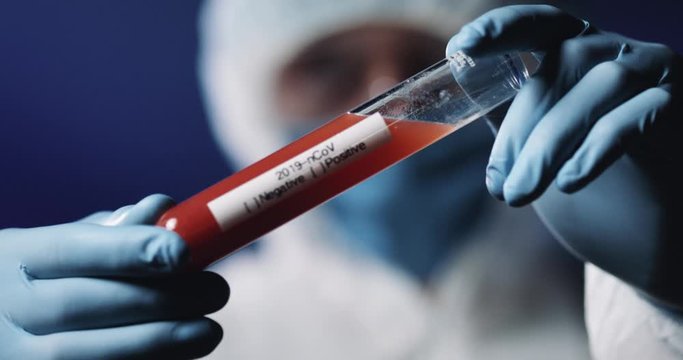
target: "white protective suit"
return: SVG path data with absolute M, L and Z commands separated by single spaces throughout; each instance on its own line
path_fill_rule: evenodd
M 552 263 L 558 245 L 548 241 L 547 233 L 530 208 L 519 210 L 491 200 L 490 210 L 478 222 L 477 231 L 426 286 L 397 268 L 345 248 L 335 237 L 342 236 L 324 209 L 313 210 L 266 236 L 257 252 L 242 252 L 212 267 L 230 281 L 232 293 L 229 305 L 213 316 L 225 329 L 224 341 L 208 358 L 222 359 L 589 359 L 588 346 L 580 307 L 576 307 L 576 291 L 566 284 L 566 276 Z M 202 12 L 200 74 L 214 134 L 228 156 L 240 167 L 250 164 L 287 143 L 288 138 L 274 107 L 274 83 L 279 69 L 301 49 L 317 39 L 365 23 L 399 24 L 428 32 L 446 40 L 464 24 L 500 2 L 473 0 L 434 0 L 412 1 L 384 0 L 327 1 L 317 0 L 209 0 Z M 594 356 L 599 359 L 648 358 L 656 349 L 663 358 L 674 358 L 683 345 L 666 340 L 678 338 L 675 324 L 637 296 L 624 284 L 593 267 L 588 267 L 586 287 L 587 324 Z

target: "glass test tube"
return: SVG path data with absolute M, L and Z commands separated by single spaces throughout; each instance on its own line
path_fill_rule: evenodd
M 355 109 L 338 117 L 259 161 L 241 170 L 170 209 L 161 217 L 157 224 L 180 234 L 190 248 L 191 268 L 200 269 L 228 255 L 288 221 L 336 196 L 345 190 L 426 147 L 480 117 L 513 97 L 530 74 L 518 53 L 475 59 L 460 52 L 441 61 Z

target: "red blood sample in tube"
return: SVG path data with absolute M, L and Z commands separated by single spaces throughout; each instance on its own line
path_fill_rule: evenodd
M 422 121 L 385 119 L 378 115 L 367 116 L 347 113 L 328 123 L 268 156 L 219 182 L 170 209 L 160 218 L 157 225 L 177 232 L 189 245 L 192 269 L 200 269 L 237 250 L 292 219 L 330 199 L 347 189 L 437 141 L 455 130 L 455 125 Z

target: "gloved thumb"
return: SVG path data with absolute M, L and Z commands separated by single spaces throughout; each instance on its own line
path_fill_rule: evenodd
M 129 225 L 154 225 L 159 217 L 167 210 L 175 204 L 174 200 L 168 196 L 161 194 L 154 194 L 144 198 L 134 205 L 130 205 L 120 208 L 109 215 L 102 223 L 102 225 L 110 226 Z

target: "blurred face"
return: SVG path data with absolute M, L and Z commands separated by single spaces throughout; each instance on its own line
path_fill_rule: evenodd
M 325 205 L 328 212 L 337 223 L 342 232 L 349 231 L 347 238 L 352 247 L 394 263 L 421 277 L 427 276 L 469 229 L 486 196 L 482 175 L 491 141 L 489 131 L 483 123 L 479 126 L 470 126 L 458 134 L 454 134 L 354 187 Z M 401 81 L 439 61 L 444 57 L 445 40 L 404 27 L 375 25 L 351 29 L 320 40 L 303 49 L 292 61 L 282 67 L 276 80 L 276 104 L 280 120 L 288 121 L 290 135 L 299 135 L 381 93 Z
M 282 68 L 276 84 L 276 98 L 278 110 L 284 120 L 295 122 L 328 120 L 381 93 L 401 81 L 443 58 L 445 42 L 441 39 L 424 33 L 402 27 L 386 26 L 365 26 L 353 29 L 319 40 L 301 51 L 293 60 Z

